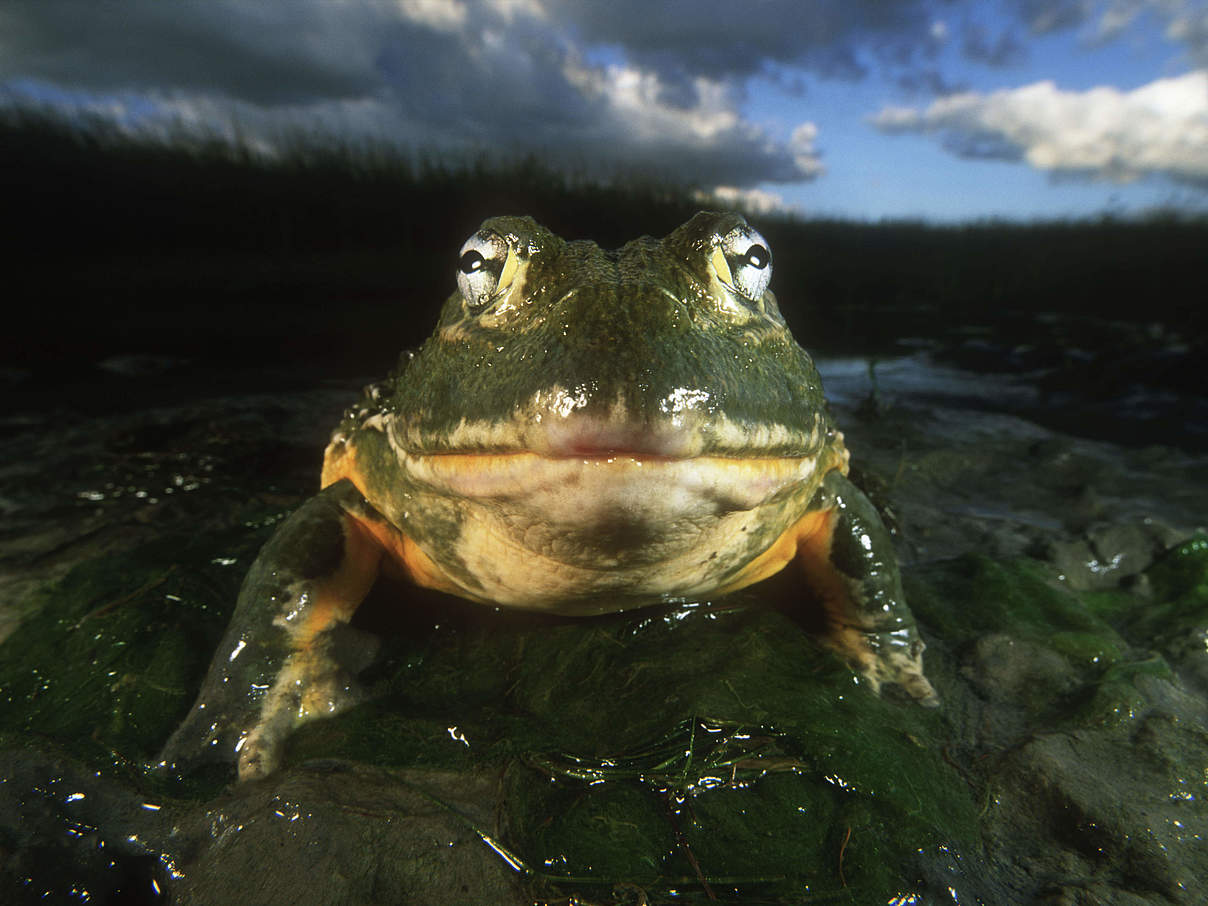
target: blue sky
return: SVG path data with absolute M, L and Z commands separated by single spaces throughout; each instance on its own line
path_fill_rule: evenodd
M 668 0 L 266 0 L 253 4 L 232 0 L 131 0 L 109 5 L 83 0 L 18 0 L 0 7 L 0 105 L 37 105 L 67 115 L 102 116 L 135 133 L 228 135 L 269 152 L 299 130 L 355 143 L 367 139 L 450 156 L 534 154 L 575 172 L 641 174 L 685 182 L 750 206 L 863 219 L 914 217 L 937 220 L 1022 219 L 1138 214 L 1160 207 L 1204 214 L 1208 204 L 1208 0 Z
M 855 81 L 827 81 L 807 76 L 807 92 L 795 99 L 768 82 L 752 93 L 744 108 L 753 119 L 778 123 L 805 114 L 817 125 L 826 174 L 810 183 L 791 187 L 760 186 L 813 213 L 866 218 L 899 217 L 962 220 L 990 217 L 1024 218 L 1080 216 L 1143 211 L 1158 206 L 1200 212 L 1208 210 L 1208 185 L 1189 185 L 1158 172 L 1117 180 L 1092 172 L 1048 171 L 1010 159 L 967 159 L 954 154 L 929 134 L 887 135 L 869 125 L 870 115 L 892 105 L 924 107 L 930 99 L 877 75 Z M 1114 40 L 1094 40 L 1088 24 L 1036 35 L 1015 27 L 1019 47 L 1007 60 L 991 65 L 965 55 L 945 15 L 953 9 L 939 9 L 934 23 L 946 23 L 947 35 L 936 58 L 936 66 L 959 90 L 987 94 L 1049 79 L 1063 92 L 1077 93 L 1108 85 L 1126 93 L 1162 78 L 1176 77 L 1196 70 L 1187 52 L 1166 38 L 1161 18 L 1145 10 L 1125 33 Z M 1009 8 L 986 2 L 976 6 L 978 18 L 992 32 L 1011 34 L 1013 23 Z M 1201 123 L 1208 123 L 1208 108 L 1199 107 Z M 1208 159 L 1208 146 L 1200 151 Z

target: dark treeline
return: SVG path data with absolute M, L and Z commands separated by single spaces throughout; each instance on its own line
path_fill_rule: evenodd
M 602 179 L 562 175 L 532 160 L 506 162 L 409 156 L 387 147 L 341 145 L 299 137 L 284 154 L 272 157 L 217 141 L 132 139 L 100 123 L 70 126 L 41 115 L 11 113 L 0 119 L 0 193 L 13 275 L 35 320 L 30 332 L 6 337 L 6 356 L 17 364 L 97 357 L 112 351 L 225 354 L 287 358 L 326 349 L 331 361 L 370 362 L 369 372 L 400 348 L 422 340 L 453 283 L 452 268 L 460 244 L 482 219 L 495 213 L 528 213 L 566 238 L 588 237 L 611 247 L 643 233 L 662 235 L 702 205 L 688 188 L 624 179 Z M 1169 215 L 1145 219 L 946 226 L 751 217 L 773 244 L 777 268 L 774 284 L 788 317 L 807 346 L 874 353 L 905 333 L 924 336 L 959 328 L 1017 332 L 1019 343 L 1043 340 L 1047 315 L 1154 323 L 1183 336 L 1201 336 L 1208 222 Z

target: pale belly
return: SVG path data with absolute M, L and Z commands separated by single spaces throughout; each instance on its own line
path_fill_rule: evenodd
M 723 458 L 665 459 L 631 456 L 576 458 L 522 455 L 434 455 L 405 461 L 408 508 L 390 517 L 421 548 L 442 576 L 435 584 L 469 598 L 502 606 L 577 614 L 603 613 L 661 602 L 700 598 L 740 588 L 782 568 L 795 552 L 795 540 L 784 540 L 802 520 L 820 480 L 815 458 Z

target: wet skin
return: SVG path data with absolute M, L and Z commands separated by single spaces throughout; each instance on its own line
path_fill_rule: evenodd
M 273 772 L 289 732 L 307 720 L 338 713 L 358 701 L 353 664 L 341 653 L 344 628 L 380 573 L 487 604 L 574 615 L 591 615 L 725 594 L 788 568 L 801 580 L 803 599 L 822 601 L 828 643 L 876 690 L 889 681 L 925 705 L 938 700 L 922 670 L 923 646 L 905 604 L 890 539 L 871 503 L 846 479 L 848 451 L 829 417 L 813 361 L 789 334 L 768 285 L 773 267 L 768 245 L 738 214 L 701 213 L 660 241 L 645 236 L 611 252 L 586 241 L 565 242 L 526 217 L 491 218 L 462 246 L 456 291 L 445 304 L 433 337 L 346 414 L 326 450 L 321 492 L 285 521 L 257 558 L 243 585 L 234 616 L 191 712 L 163 751 L 163 763 L 180 767 L 212 757 L 236 762 L 241 780 Z

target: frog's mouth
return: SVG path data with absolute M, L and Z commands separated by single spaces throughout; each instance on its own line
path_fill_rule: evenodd
M 647 522 L 700 517 L 721 512 L 755 509 L 812 481 L 815 475 L 840 463 L 845 453 L 841 442 L 828 444 L 821 426 L 805 437 L 776 425 L 736 429 L 717 419 L 691 421 L 669 418 L 655 422 L 633 423 L 611 413 L 607 419 L 579 414 L 476 427 L 463 424 L 438 449 L 409 447 L 392 438 L 401 463 L 412 480 L 444 495 L 482 501 L 525 501 L 573 521 L 577 515 L 612 513 Z
M 507 453 L 439 454 L 408 458 L 404 464 L 411 478 L 428 487 L 466 499 L 484 501 L 525 501 L 547 513 L 562 512 L 567 522 L 575 521 L 575 514 L 611 512 L 650 522 L 665 521 L 652 514 L 661 513 L 668 519 L 754 509 L 811 480 L 819 465 L 815 457 L 734 458 L 709 456 L 677 459 L 634 453 L 609 452 L 596 455 L 546 456 L 530 452 Z
M 423 429 L 424 418 L 397 418 L 391 422 L 390 439 L 401 456 L 532 454 L 547 458 L 595 459 L 628 456 L 646 460 L 686 460 L 704 457 L 747 460 L 814 458 L 834 438 L 820 413 L 815 412 L 796 427 L 774 422 L 735 421 L 716 409 L 710 397 L 702 391 L 679 390 L 660 400 L 657 406 L 635 410 L 620 396 L 606 409 L 588 407 L 588 394 L 570 394 L 556 387 L 539 393 L 498 420 L 463 420 L 435 431 Z
M 706 454 L 704 439 L 699 431 L 688 429 L 681 425 L 636 425 L 613 419 L 578 418 L 547 421 L 542 427 L 530 426 L 524 431 L 525 439 L 524 449 L 511 451 L 533 453 L 548 458 L 596 459 L 601 458 L 631 457 L 648 461 L 692 460 Z

